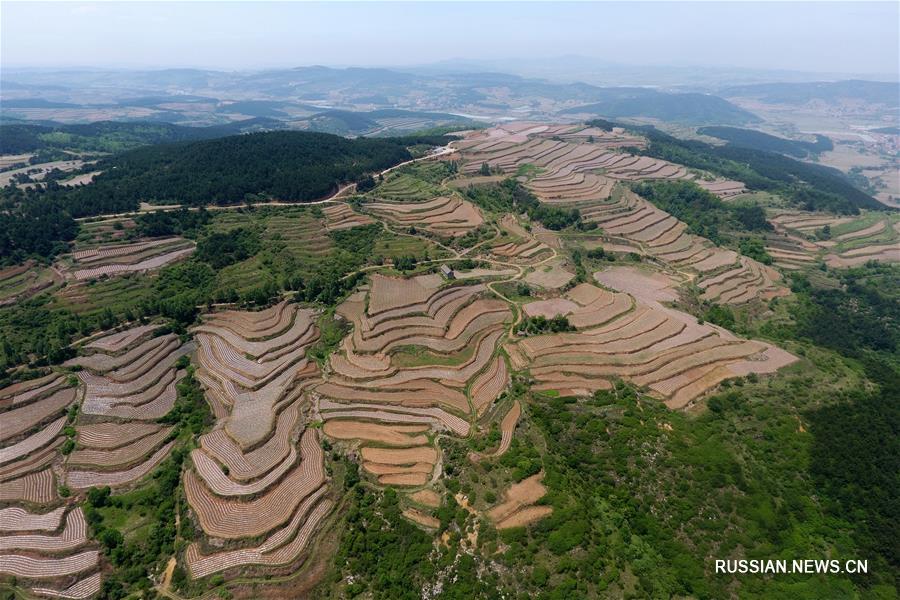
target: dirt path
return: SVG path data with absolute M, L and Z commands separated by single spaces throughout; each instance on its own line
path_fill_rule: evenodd
M 169 560 L 164 571 L 163 579 L 160 587 L 164 590 L 168 590 L 170 586 L 173 572 L 176 566 L 176 559 L 173 555 Z
M 462 251 L 457 253 L 458 258 L 462 257 L 472 251 L 488 243 L 496 240 L 501 234 L 500 229 L 496 225 L 492 223 L 492 225 L 495 231 L 495 235 L 489 239 L 483 240 L 473 246 Z

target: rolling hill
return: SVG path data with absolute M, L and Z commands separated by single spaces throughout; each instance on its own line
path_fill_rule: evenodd
M 827 137 L 823 135 L 816 135 L 817 141 L 811 142 L 786 139 L 755 130 L 721 126 L 699 127 L 698 133 L 724 140 L 731 145 L 759 150 L 775 152 L 788 155 L 797 158 L 805 158 L 812 154 L 829 151 L 834 148 L 833 142 Z
M 687 124 L 725 124 L 734 125 L 758 122 L 759 118 L 747 111 L 719 97 L 706 94 L 692 93 L 677 94 L 665 93 L 639 88 L 605 89 L 599 94 L 603 97 L 601 101 L 560 111 L 560 114 L 576 114 L 591 115 L 612 118 L 649 118 Z

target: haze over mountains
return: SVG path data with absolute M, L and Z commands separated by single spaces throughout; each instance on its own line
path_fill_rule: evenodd
M 478 71 L 448 63 L 415 69 L 303 67 L 258 71 L 225 71 L 193 69 L 135 70 L 82 69 L 68 70 L 4 69 L 0 106 L 4 120 L 51 121 L 73 123 L 107 120 L 145 120 L 193 125 L 221 124 L 259 116 L 292 123 L 291 127 L 353 135 L 378 133 L 381 119 L 411 118 L 410 127 L 459 121 L 460 117 L 484 120 L 522 118 L 572 120 L 589 116 L 656 120 L 686 125 L 750 125 L 762 119 L 734 98 L 770 103 L 824 103 L 830 105 L 847 105 L 859 101 L 882 108 L 897 120 L 896 84 L 888 82 L 833 82 L 781 81 L 776 72 L 767 83 L 759 83 L 761 74 L 718 81 L 716 70 L 703 71 L 686 84 L 676 84 L 671 74 L 656 86 L 595 85 L 572 79 L 565 81 L 533 78 L 493 71 Z M 633 81 L 645 81 L 658 70 L 635 69 Z M 328 114 L 333 110 L 362 112 L 383 111 L 354 119 L 344 114 Z M 583 59 L 574 59 L 572 67 L 591 77 Z M 616 83 L 626 80 L 612 77 Z

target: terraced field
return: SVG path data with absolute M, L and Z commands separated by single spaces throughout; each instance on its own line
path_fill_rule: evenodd
M 125 244 L 109 244 L 86 249 L 78 250 L 67 256 L 59 263 L 60 270 L 79 282 L 106 276 L 154 270 L 190 255 L 195 249 L 194 243 L 183 238 L 171 237 Z
M 326 205 L 323 211 L 325 217 L 326 227 L 328 231 L 339 230 L 370 224 L 374 222 L 371 218 L 358 213 L 348 204 L 340 202 Z
M 477 173 L 485 163 L 492 169 L 513 175 L 525 166 L 538 172 L 527 180 L 529 188 L 544 202 L 569 204 L 587 201 L 605 200 L 609 197 L 616 181 L 629 181 L 651 179 L 683 179 L 692 177 L 684 167 L 653 158 L 636 156 L 616 151 L 606 144 L 567 142 L 557 138 L 548 139 L 539 133 L 522 139 L 523 133 L 509 134 L 502 128 L 478 132 L 455 144 L 465 161 L 461 169 L 463 173 Z
M 500 423 L 501 437 L 500 443 L 497 449 L 490 454 L 474 453 L 469 454 L 470 461 L 476 462 L 486 458 L 496 458 L 505 454 L 510 447 L 515 429 L 521 415 L 521 406 L 519 402 L 515 401 L 506 413 Z M 505 384 L 505 377 L 498 380 L 494 374 L 495 379 Z M 505 361 L 497 361 L 502 364 L 505 371 Z
M 775 264 L 786 270 L 797 270 L 815 266 L 822 262 L 831 267 L 837 268 L 857 266 L 872 260 L 883 262 L 900 262 L 900 217 L 892 213 L 865 213 L 858 217 L 836 217 L 815 213 L 793 211 L 776 213 L 770 220 L 776 232 L 767 238 L 767 252 L 775 259 Z
M 340 233 L 357 226 L 374 223 L 371 216 L 358 213 L 348 204 L 334 202 L 319 206 L 273 207 L 258 207 L 250 214 L 224 210 L 215 215 L 211 227 L 213 231 L 224 232 L 241 227 L 251 227 L 260 232 L 263 250 L 253 257 L 226 267 L 219 272 L 216 285 L 220 291 L 235 290 L 242 293 L 272 281 L 279 281 L 286 275 L 310 276 L 321 268 L 337 249 L 331 233 Z M 447 253 L 428 239 L 385 232 L 377 236 L 369 258 L 370 263 L 376 264 L 397 256 L 420 255 L 427 250 L 432 257 L 442 257 Z
M 770 373 L 797 359 L 768 343 L 740 339 L 727 331 L 710 325 L 702 325 L 689 315 L 662 305 L 659 301 L 668 299 L 665 288 L 656 288 L 652 277 L 633 270 L 620 268 L 596 274 L 599 280 L 607 285 L 640 293 L 637 287 L 644 287 L 641 299 L 625 292 L 610 292 L 590 284 L 580 284 L 556 299 L 525 304 L 526 314 L 565 315 L 578 331 L 570 333 L 547 334 L 524 338 L 509 347 L 510 359 L 515 370 L 527 368 L 536 381 L 535 390 L 557 390 L 562 394 L 582 394 L 611 387 L 611 379 L 622 378 L 647 387 L 672 409 L 684 408 L 727 378 L 745 375 L 749 372 Z
M 67 377 L 61 374 L 52 373 L 43 377 L 11 385 L 0 390 L 0 467 L 0 502 L 26 502 L 34 504 L 47 504 L 57 499 L 56 476 L 50 468 L 59 455 L 57 450 L 64 440 L 62 431 L 67 422 L 66 415 L 69 408 L 77 399 L 78 391 Z
M 493 242 L 490 249 L 491 253 L 501 259 L 514 261 L 526 264 L 538 261 L 549 256 L 552 252 L 549 246 L 539 240 L 522 226 L 514 215 L 507 214 L 500 218 L 499 223 L 502 232 L 498 239 Z
M 702 290 L 702 299 L 724 304 L 741 304 L 760 299 L 764 300 L 788 294 L 788 290 L 781 283 L 782 277 L 777 271 L 752 259 L 714 245 L 707 240 L 689 233 L 685 224 L 628 190 L 622 190 L 613 203 L 589 207 L 581 212 L 584 217 L 598 225 L 606 236 L 613 240 L 613 245 L 622 244 L 657 260 L 674 269 L 694 277 L 696 285 Z
M 185 495 L 203 537 L 189 545 L 184 559 L 194 579 L 235 568 L 250 566 L 273 567 L 295 563 L 302 555 L 316 529 L 331 510 L 319 431 L 308 427 L 306 392 L 320 380 L 318 366 L 306 358 L 307 349 L 320 338 L 314 312 L 283 302 L 259 312 L 227 311 L 209 314 L 193 332 L 197 341 L 197 376 L 205 388 L 206 397 L 217 419 L 214 429 L 200 438 L 200 446 L 191 452 L 193 466 L 184 475 Z M 231 540 L 226 550 L 215 540 Z
M 545 290 L 557 290 L 563 288 L 567 285 L 575 278 L 575 274 L 565 260 L 561 258 L 555 258 L 545 263 L 537 266 L 525 275 L 524 281 Z
M 624 129 L 616 127 L 609 131 L 580 124 L 558 125 L 551 125 L 531 124 L 533 134 L 543 138 L 557 138 L 565 141 L 578 142 L 587 142 L 607 148 L 642 148 L 646 146 L 646 140 L 642 137 L 628 134 Z M 521 134 L 521 127 L 512 124 L 501 128 L 513 128 Z M 538 132 L 535 128 L 541 128 Z
M 14 577 L 20 586 L 37 596 L 87 598 L 100 590 L 99 556 L 88 538 L 88 528 L 82 508 L 58 496 L 59 474 L 63 472 L 61 446 L 66 438 L 64 430 L 68 422 L 67 413 L 80 397 L 79 391 L 65 374 L 53 372 L 42 377 L 14 384 L 0 390 L 0 524 L 0 577 Z
M 511 124 L 483 132 L 479 132 L 456 144 L 464 160 L 462 172 L 476 172 L 483 163 L 505 172 L 514 172 L 526 164 L 541 169 L 537 176 L 524 179 L 527 186 L 544 202 L 578 208 L 585 221 L 597 224 L 605 236 L 611 240 L 610 249 L 620 251 L 624 249 L 653 257 L 677 270 L 690 273 L 703 291 L 703 299 L 725 304 L 737 304 L 784 295 L 789 292 L 780 284 L 781 276 L 777 271 L 729 250 L 718 248 L 705 239 L 687 233 L 687 225 L 626 189 L 614 187 L 617 181 L 656 179 L 687 179 L 694 178 L 683 167 L 655 159 L 616 152 L 592 143 L 573 143 L 562 141 L 556 136 L 548 140 L 539 126 L 511 132 Z M 701 185 L 721 195 L 731 195 L 735 186 L 700 181 Z M 555 279 L 547 285 L 540 282 L 540 274 L 532 274 L 530 282 L 550 288 L 561 287 Z
M 343 340 L 338 353 L 332 355 L 324 382 L 316 387 L 319 413 L 325 421 L 325 435 L 359 448 L 363 471 L 380 484 L 419 490 L 440 477 L 440 452 L 433 442 L 434 435 L 469 436 L 474 419 L 485 412 L 508 384 L 509 376 L 504 359 L 496 351 L 511 314 L 506 303 L 486 297 L 485 285 L 442 285 L 442 280 L 432 275 L 403 280 L 373 274 L 369 288 L 357 292 L 338 307 L 338 314 L 353 324 L 353 332 Z M 410 513 L 409 517 L 424 524 L 429 515 Z
M 440 187 L 413 175 L 401 169 L 396 172 L 389 174 L 377 187 L 373 193 L 378 197 L 390 201 L 403 202 L 427 200 L 441 194 Z
M 423 202 L 399 202 L 377 201 L 369 202 L 364 205 L 366 210 L 392 224 L 400 226 L 420 228 L 441 237 L 457 237 L 465 234 L 483 223 L 483 218 L 479 210 L 469 202 L 455 196 L 446 196 Z
M 70 281 L 63 287 L 55 291 L 52 296 L 52 306 L 62 308 L 82 316 L 94 316 L 100 314 L 107 308 L 116 312 L 127 306 L 134 306 L 153 293 L 153 279 L 137 272 L 98 280 Z
M 92 221 L 85 221 L 80 224 L 78 234 L 74 242 L 74 250 L 80 250 L 87 249 L 106 244 L 122 243 L 125 237 L 136 227 L 136 223 L 130 218 L 116 218 Z
M 698 179 L 696 181 L 697 185 L 721 198 L 725 198 L 742 194 L 748 192 L 746 187 L 742 182 L 727 180 L 728 181 L 716 180 L 708 180 Z
M 62 277 L 53 269 L 38 264 L 31 259 L 20 265 L 0 269 L 0 306 L 11 304 L 31 297 L 42 292 L 48 291 L 62 282 Z
M 324 259 L 331 247 L 331 241 L 327 234 L 326 219 L 318 218 L 306 209 L 291 209 L 281 211 L 266 218 L 265 225 L 266 239 L 276 239 L 284 242 L 287 250 L 298 259 L 298 264 L 304 265 L 313 264 L 318 260 Z M 238 225 L 242 222 L 238 218 L 234 223 Z
M 85 387 L 80 419 L 76 427 L 78 448 L 68 457 L 66 483 L 72 489 L 81 490 L 101 486 L 120 487 L 133 485 L 152 472 L 170 453 L 174 444 L 173 428 L 158 425 L 154 422 L 170 411 L 175 403 L 177 382 L 186 374 L 175 365 L 179 358 L 193 351 L 193 343 L 183 343 L 176 334 L 157 335 L 156 327 L 142 326 L 96 339 L 83 347 L 81 355 L 67 362 L 65 366 L 82 368 L 78 375 Z

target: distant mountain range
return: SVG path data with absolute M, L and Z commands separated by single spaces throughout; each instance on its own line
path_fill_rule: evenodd
M 310 129 L 348 135 L 389 135 L 415 126 L 436 127 L 459 121 L 461 116 L 489 121 L 504 119 L 576 119 L 583 116 L 653 120 L 689 126 L 717 125 L 740 126 L 760 122 L 759 117 L 737 103 L 749 98 L 764 103 L 802 104 L 817 99 L 831 104 L 846 99 L 857 99 L 894 109 L 898 104 L 898 83 L 863 81 L 762 83 L 734 86 L 611 87 L 578 82 L 530 78 L 502 72 L 472 70 L 479 65 L 449 63 L 406 69 L 307 66 L 289 69 L 231 72 L 196 69 L 135 70 L 5 70 L 0 87 L 0 114 L 7 119 L 80 123 L 104 120 L 165 122 L 189 125 L 219 125 L 250 118 L 271 118 L 285 123 L 288 128 Z M 584 61 L 572 64 L 573 73 L 587 67 Z M 408 111 L 388 118 L 384 110 Z
M 332 110 L 356 112 L 396 109 L 432 114 L 431 121 L 444 121 L 453 113 L 493 120 L 504 118 L 545 118 L 580 113 L 598 116 L 648 118 L 691 125 L 716 124 L 740 125 L 755 122 L 757 117 L 721 98 L 706 94 L 682 93 L 645 87 L 602 87 L 584 83 L 551 81 L 498 72 L 458 72 L 408 71 L 378 68 L 335 68 L 312 66 L 253 72 L 227 72 L 191 69 L 170 69 L 155 71 L 114 71 L 92 70 L 48 71 L 12 71 L 4 74 L 0 104 L 5 117 L 73 122 L 95 120 L 154 120 L 195 125 L 214 125 L 244 118 L 264 117 L 282 120 L 304 129 L 323 121 L 326 131 L 356 134 L 368 131 L 358 123 L 350 127 L 334 126 L 333 114 L 322 117 L 320 113 Z M 370 115 L 369 130 L 381 130 L 383 115 Z
M 772 104 L 803 104 L 816 100 L 832 104 L 845 100 L 863 101 L 870 104 L 880 104 L 890 108 L 900 108 L 900 83 L 856 80 L 845 81 L 793 83 L 768 83 L 729 87 L 719 90 L 720 95 L 729 98 L 750 98 Z

